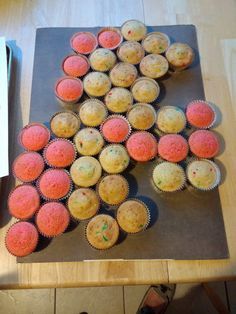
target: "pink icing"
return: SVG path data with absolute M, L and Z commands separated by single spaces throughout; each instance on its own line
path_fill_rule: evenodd
M 125 140 L 129 133 L 129 126 L 127 122 L 124 119 L 120 118 L 110 118 L 112 119 L 108 119 L 104 124 L 102 128 L 102 132 L 105 138 L 106 139 L 110 142 L 117 143 L 121 142 Z
M 81 33 L 77 35 L 72 39 L 72 48 L 79 53 L 84 54 L 88 54 L 92 52 L 96 46 L 97 44 L 95 39 L 93 35 L 88 33 Z
M 78 79 L 68 78 L 67 78 L 60 80 L 56 87 L 56 91 L 59 97 L 64 100 L 67 101 L 74 101 L 80 98 L 83 92 L 83 87 L 81 81 Z
M 46 160 L 51 166 L 56 167 L 66 167 L 70 165 L 74 160 L 75 156 L 75 150 L 72 144 L 73 143 L 71 143 L 65 140 L 62 139 L 51 142 L 45 150 L 45 156 Z
M 212 131 L 204 130 L 200 130 L 193 132 L 189 138 L 189 142 L 190 150 L 197 156 L 203 158 L 211 158 L 217 155 L 220 146 L 219 141 L 217 137 Z
M 203 102 L 199 102 L 195 101 L 195 102 L 188 105 L 186 112 L 186 116 L 189 123 L 194 126 L 200 128 L 205 128 L 210 126 L 214 120 L 215 116 L 215 114 L 213 110 L 207 103 Z
M 158 147 L 159 155 L 164 159 L 171 162 L 178 162 L 186 158 L 188 153 L 188 143 L 181 135 L 169 134 L 164 136 L 159 140 Z
M 66 74 L 70 76 L 77 77 L 84 76 L 88 71 L 89 67 L 88 63 L 85 59 L 80 56 L 70 56 L 64 61 L 63 65 L 63 69 Z
M 22 144 L 25 149 L 32 151 L 36 151 L 40 150 L 46 146 L 50 138 L 50 134 L 49 130 L 45 127 L 39 124 L 29 124 L 29 125 L 23 128 L 20 135 L 20 139 Z
M 117 47 L 119 44 L 121 40 L 120 34 L 115 31 L 109 30 L 105 31 L 103 31 L 99 36 L 98 40 L 100 45 L 105 48 L 111 49 Z

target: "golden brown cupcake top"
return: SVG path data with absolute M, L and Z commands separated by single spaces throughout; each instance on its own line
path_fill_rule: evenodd
M 58 137 L 66 138 L 70 138 L 71 137 L 79 130 L 80 126 L 80 121 L 79 117 L 75 114 L 71 112 L 67 111 L 63 112 L 59 112 L 54 115 L 51 120 L 50 124 L 52 132 Z
M 138 73 L 137 70 L 134 65 L 125 62 L 121 62 L 114 66 L 114 67 L 110 72 L 110 78 L 113 85 L 120 87 L 130 87 L 137 77 Z
M 79 111 L 79 115 L 84 125 L 94 127 L 99 125 L 106 119 L 107 115 L 107 111 L 102 101 L 101 101 L 97 99 L 89 99 L 87 100 L 81 104 Z
M 135 41 L 127 41 L 123 43 L 122 43 L 119 48 L 118 47 L 117 54 L 118 56 L 121 61 L 130 63 L 135 65 L 136 64 L 140 63 L 145 54 L 144 50 L 140 43 L 139 43 Z
M 180 68 L 183 67 L 184 68 L 190 65 L 192 62 L 194 58 L 194 53 L 192 49 L 188 44 L 182 43 L 175 43 L 171 45 L 166 52 L 166 57 L 169 62 L 172 66 L 177 68 L 180 67 Z
M 76 146 L 77 151 L 82 155 L 93 156 L 93 155 L 97 155 L 101 150 L 104 144 L 104 141 L 102 136 L 98 130 L 94 128 L 84 128 L 78 132 L 75 136 L 74 138 L 74 142 Z
M 154 124 L 156 120 L 156 112 L 152 105 L 147 104 L 143 103 L 136 103 L 130 110 L 127 115 L 128 120 L 133 128 L 140 130 L 146 130 L 152 127 Z

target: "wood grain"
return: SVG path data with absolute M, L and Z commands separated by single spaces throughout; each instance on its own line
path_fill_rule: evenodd
M 198 31 L 198 36 L 205 90 L 207 99 L 217 104 L 220 108 L 223 118 L 222 122 L 217 129 L 222 135 L 225 140 L 225 152 L 219 156 L 219 161 L 227 174 L 226 179 L 220 188 L 220 193 L 226 230 L 230 253 L 230 259 L 226 260 L 202 261 L 97 261 L 72 263 L 26 264 L 16 264 L 15 258 L 10 256 L 4 247 L 4 241 L 5 233 L 10 223 L 6 212 L 6 199 L 2 203 L 0 239 L 0 288 L 63 287 L 139 284 L 151 284 L 168 282 L 185 282 L 210 281 L 236 277 L 236 216 L 235 211 L 236 195 L 235 191 L 236 183 L 236 165 L 235 161 L 236 145 L 234 128 L 236 119 L 235 104 L 235 49 L 236 25 L 236 2 L 232 0 L 225 1 L 215 0 L 201 0 L 197 1 L 179 0 L 119 0 L 88 0 L 84 1 L 42 0 L 31 1 L 27 0 L 12 0 L 6 1 L 0 0 L 0 25 L 1 35 L 5 35 L 7 39 L 15 40 L 17 66 L 12 89 L 14 93 L 10 97 L 11 113 L 10 126 L 12 130 L 10 145 L 11 161 L 17 152 L 16 135 L 20 127 L 28 122 L 30 100 L 35 34 L 36 27 L 91 26 L 120 25 L 126 19 L 137 18 L 150 25 L 185 24 L 196 24 Z M 1 187 L 1 194 L 5 194 L 10 183 L 9 179 L 4 181 Z

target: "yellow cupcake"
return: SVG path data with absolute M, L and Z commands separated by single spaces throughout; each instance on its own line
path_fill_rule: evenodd
M 98 130 L 94 128 L 84 128 L 81 130 L 75 135 L 74 140 L 77 150 L 81 155 L 85 155 L 90 156 L 97 155 L 101 150 L 104 145 L 104 140 L 102 136 Z
M 90 56 L 89 59 L 91 66 L 95 71 L 99 71 L 104 72 L 108 71 L 115 65 L 116 61 L 116 56 L 111 50 L 103 48 L 98 48 L 100 49 L 96 49 Z
M 79 111 L 79 115 L 81 120 L 84 125 L 92 127 L 98 126 L 106 119 L 107 115 L 107 111 L 102 101 L 101 101 L 97 99 L 89 99 L 87 100 L 81 104 Z
M 154 80 L 150 78 L 147 78 L 143 77 L 138 79 L 132 84 L 131 91 L 135 100 L 138 102 L 143 103 L 150 103 L 156 100 L 160 92 L 160 88 L 157 82 Z
M 126 41 L 120 45 L 117 51 L 117 54 L 119 58 L 121 61 L 130 63 L 135 65 L 140 63 L 145 54 L 144 50 L 140 43 L 139 43 L 135 41 Z
M 141 21 L 135 20 L 127 20 L 121 27 L 121 32 L 123 36 L 126 40 L 131 40 L 138 41 L 142 40 L 145 36 L 147 32 L 147 29 L 145 25 Z
M 175 43 L 170 46 L 166 52 L 166 57 L 169 63 L 171 68 L 175 70 L 182 70 L 186 68 L 191 65 L 194 59 L 194 53 L 192 49 L 189 45 L 182 43 Z
M 154 108 L 151 105 L 143 103 L 136 103 L 130 110 L 127 115 L 127 118 L 133 128 L 140 130 L 147 130 L 151 128 L 154 124 L 156 120 L 156 112 Z
M 100 97 L 105 95 L 111 88 L 111 82 L 108 76 L 105 74 L 101 72 L 92 72 L 88 74 L 87 74 L 83 81 L 84 87 L 85 92 L 90 96 L 95 97 Z
M 165 133 L 177 133 L 182 132 L 186 125 L 186 118 L 184 113 L 180 108 L 173 106 L 163 106 L 157 113 L 157 120 L 156 122 L 158 129 Z
M 58 137 L 65 138 L 69 138 L 73 136 L 79 130 L 81 122 L 80 121 L 79 117 L 74 113 L 70 111 L 65 111 L 63 112 L 59 112 L 54 115 L 53 116 L 50 122 L 50 126 L 53 133 Z
M 137 77 L 138 73 L 137 70 L 134 65 L 133 65 L 129 63 L 121 62 L 116 65 L 113 68 L 110 72 L 110 77 L 111 81 L 114 86 L 123 87 L 130 87 Z
M 116 113 L 121 113 L 125 112 L 131 107 L 133 103 L 133 99 L 132 95 L 128 89 L 120 87 L 114 87 L 116 88 L 112 88 L 106 96 L 105 99 L 105 103 L 107 107 L 111 112 Z
M 148 33 L 144 39 L 143 38 L 142 45 L 143 47 L 146 52 L 152 54 L 161 54 L 165 52 L 168 48 L 170 44 L 170 40 L 168 36 L 166 34 L 159 32 L 150 32 L 152 33 Z
M 167 73 L 169 66 L 168 62 L 165 57 L 162 56 L 157 54 L 150 54 L 146 56 L 142 59 L 142 60 L 139 67 L 140 69 L 140 71 L 143 75 L 154 79 L 159 78 L 163 76 Z

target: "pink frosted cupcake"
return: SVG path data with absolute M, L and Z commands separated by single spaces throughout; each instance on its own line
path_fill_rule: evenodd
M 12 168 L 13 174 L 16 178 L 23 182 L 30 182 L 34 181 L 39 177 L 42 172 L 44 168 L 44 163 L 43 159 L 41 155 L 35 152 L 25 152 L 21 154 L 14 160 Z
M 128 121 L 122 116 L 120 115 L 111 115 L 101 126 L 100 130 L 102 134 L 106 141 L 113 143 L 120 143 L 126 140 L 131 132 L 131 128 Z
M 157 155 L 158 151 L 158 146 L 157 141 L 154 136 L 150 133 L 145 131 L 139 131 L 141 132 L 136 132 L 132 134 L 129 138 L 126 143 L 126 147 L 129 154 L 134 160 L 143 162 L 148 161 L 152 159 Z
M 62 64 L 62 68 L 66 75 L 75 77 L 79 77 L 84 76 L 88 72 L 90 67 L 88 59 L 85 56 L 81 55 L 69 55 L 64 59 Z
M 56 83 L 55 90 L 55 94 L 57 98 L 63 102 L 70 104 L 74 104 L 78 102 L 81 97 L 83 93 L 83 84 L 81 80 L 80 79 L 69 76 L 65 77 L 63 77 L 59 79 Z
M 174 134 L 169 134 L 161 137 L 158 144 L 158 151 L 160 156 L 164 159 L 171 162 L 179 162 L 183 160 L 187 157 L 188 151 L 188 144 L 185 138 L 180 135 Z
M 19 136 L 19 141 L 22 147 L 27 150 L 30 151 L 38 151 L 42 149 L 46 146 L 50 139 L 50 132 L 43 124 L 37 123 L 31 123 L 27 125 L 20 131 Z
M 8 199 L 8 206 L 10 214 L 15 218 L 23 220 L 31 218 L 35 213 L 38 209 L 40 205 L 40 198 L 39 194 L 37 190 L 34 186 L 23 184 L 25 185 L 20 185 L 13 189 L 10 193 Z
M 66 170 L 60 169 L 48 169 L 42 174 L 37 183 L 38 190 L 40 191 L 42 197 L 46 200 L 60 200 L 65 198 L 70 194 L 72 183 L 71 185 L 71 180 L 69 175 Z
M 38 232 L 35 226 L 32 224 L 28 222 L 17 222 L 10 227 L 6 235 L 5 242 L 7 250 L 13 255 L 17 257 L 21 257 L 26 256 L 30 254 L 35 250 L 38 243 L 38 239 L 39 237 Z
M 85 54 L 87 55 L 88 54 L 92 53 L 96 48 L 98 44 L 97 40 L 94 34 L 93 34 L 89 32 L 78 32 L 73 35 L 70 41 L 71 46 L 74 51 L 78 53 Z
M 216 156 L 218 154 L 220 146 L 219 140 L 216 135 L 212 131 L 204 130 L 200 130 L 193 132 L 189 138 L 189 144 L 191 152 L 197 156 L 197 157 L 204 158 L 212 158 Z
M 111 28 L 107 27 L 100 30 L 100 31 L 98 34 L 98 42 L 101 47 L 113 50 L 117 48 L 123 40 L 123 38 L 119 30 L 115 28 Z
M 76 157 L 76 152 L 73 143 L 68 140 L 64 139 L 53 139 L 47 146 L 44 150 L 44 151 L 43 155 L 46 162 L 49 166 L 58 168 L 62 168 L 70 166 L 72 164 Z
M 201 100 L 195 100 L 191 102 L 190 102 L 187 107 L 186 114 L 187 120 L 191 126 L 198 128 L 204 129 L 209 128 L 214 124 L 216 117 L 215 111 L 213 109 L 208 103 L 208 102 Z
M 57 236 L 61 234 L 65 231 L 68 226 L 70 221 L 70 217 L 68 211 L 65 206 L 61 203 L 57 202 L 49 202 L 42 205 L 37 214 L 36 219 L 36 224 L 40 233 L 44 236 L 49 237 L 53 237 Z

